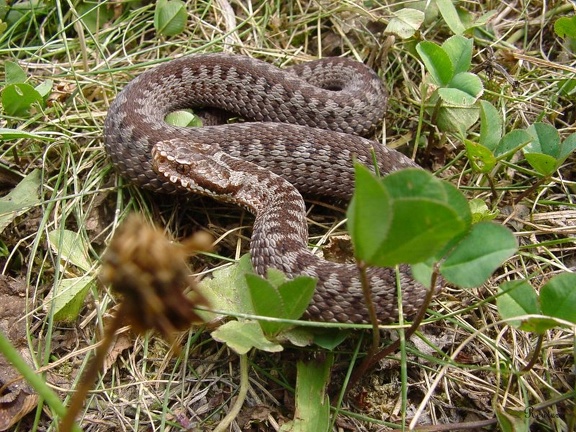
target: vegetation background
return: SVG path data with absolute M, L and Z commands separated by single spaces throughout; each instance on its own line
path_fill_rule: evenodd
M 64 399 L 76 382 L 117 299 L 96 281 L 101 257 L 119 223 L 131 211 L 141 212 L 179 240 L 202 228 L 218 239 L 216 252 L 196 257 L 191 264 L 200 277 L 226 266 L 247 251 L 252 217 L 242 210 L 199 197 L 158 197 L 127 185 L 115 173 L 103 149 L 102 128 L 109 104 L 128 81 L 152 66 L 183 55 L 222 51 L 253 56 L 281 67 L 325 56 L 346 56 L 366 63 L 381 75 L 390 94 L 388 111 L 377 139 L 413 157 L 426 168 L 457 186 L 470 199 L 480 199 L 501 223 L 513 230 L 521 248 L 486 285 L 475 289 L 446 288 L 435 299 L 429 321 L 408 344 L 403 356 L 388 356 L 332 409 L 334 430 L 383 431 L 414 423 L 429 430 L 475 429 L 483 426 L 489 430 L 574 430 L 574 329 L 558 327 L 547 330 L 535 366 L 525 373 L 520 372 L 532 356 L 537 336 L 504 323 L 496 307 L 497 286 L 505 280 L 528 279 L 537 288 L 557 273 L 573 271 L 575 264 L 574 157 L 570 156 L 551 175 L 541 176 L 518 154 L 498 165 L 490 177 L 472 168 L 460 134 L 441 129 L 430 112 L 426 70 L 415 48 L 420 41 L 442 43 L 454 34 L 459 22 L 474 45 L 471 71 L 483 82 L 483 99 L 491 102 L 500 114 L 505 132 L 542 122 L 552 125 L 564 139 L 574 132 L 575 32 L 554 28 L 558 19 L 574 17 L 572 1 L 440 1 L 424 2 L 300 0 L 290 1 L 191 0 L 186 2 L 39 0 L 0 4 L 0 52 L 4 61 L 0 143 L 0 185 L 5 195 L 0 220 L 0 328 L 33 367 L 43 372 L 46 380 Z M 89 396 L 82 423 L 85 430 L 212 430 L 228 410 L 238 392 L 238 357 L 224 345 L 215 342 L 204 328 L 181 336 L 182 354 L 171 357 L 169 343 L 154 335 L 120 334 L 104 364 L 104 373 Z M 250 356 L 250 386 L 246 402 L 230 430 L 276 430 L 294 416 L 295 359 L 327 355 L 323 349 L 290 347 L 277 354 L 254 350 Z M 6 387 L 0 401 L 0 418 L 10 431 L 57 430 L 50 410 L 40 402 L 31 387 Z M 311 244 L 321 246 L 343 232 L 344 209 L 311 202 Z M 358 331 L 334 350 L 335 361 L 330 386 L 341 389 L 352 357 L 367 350 L 367 339 Z M 421 20 L 403 19 L 393 32 L 389 26 L 406 7 L 422 11 Z M 56 307 L 51 292 L 73 286 L 75 294 Z M 0 383 L 9 385 L 14 378 L 5 363 Z M 478 122 L 466 130 L 467 140 L 479 137 Z

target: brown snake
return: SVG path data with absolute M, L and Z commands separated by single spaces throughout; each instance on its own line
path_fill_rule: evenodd
M 322 260 L 307 249 L 308 234 L 305 205 L 301 193 L 338 199 L 349 199 L 353 190 L 353 158 L 373 169 L 373 153 L 382 174 L 417 165 L 402 154 L 359 136 L 371 133 L 384 114 L 386 97 L 379 77 L 363 64 L 342 58 L 326 58 L 283 70 L 255 59 L 227 54 L 208 54 L 181 58 L 161 65 L 142 74 L 127 85 L 111 105 L 105 124 L 105 148 L 122 176 L 145 188 L 169 193 L 184 189 L 243 206 L 256 215 L 250 247 L 253 265 L 257 273 L 265 274 L 268 267 L 277 268 L 290 277 L 303 274 L 318 278 L 317 289 L 305 316 L 309 319 L 337 322 L 368 322 L 368 317 L 356 266 Z M 383 323 L 398 320 L 395 271 L 390 269 L 369 269 L 368 276 L 378 317 Z M 169 112 L 184 108 L 198 109 L 207 107 L 220 109 L 250 121 L 195 128 L 182 128 L 169 125 L 163 120 Z M 413 280 L 405 267 L 401 267 L 400 278 L 403 291 L 403 309 L 406 315 L 414 314 L 425 298 L 425 288 Z

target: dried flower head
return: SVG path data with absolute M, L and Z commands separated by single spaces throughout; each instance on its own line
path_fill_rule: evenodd
M 144 221 L 141 216 L 134 214 L 128 217 L 113 238 L 103 259 L 101 278 L 103 282 L 111 284 L 114 291 L 123 296 L 123 304 L 119 310 L 125 317 L 125 323 L 130 324 L 135 332 L 144 332 L 148 330 L 156 330 L 169 339 L 174 332 L 188 328 L 192 323 L 202 321 L 193 308 L 199 305 L 206 305 L 206 299 L 197 291 L 185 258 L 193 251 L 209 250 L 211 241 L 210 236 L 205 233 L 199 233 L 186 241 L 186 246 L 179 245 L 168 240 L 160 230 Z

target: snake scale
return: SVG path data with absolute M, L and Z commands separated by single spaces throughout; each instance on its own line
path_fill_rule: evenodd
M 205 54 L 179 58 L 150 69 L 131 81 L 117 96 L 110 108 L 105 123 L 105 148 L 120 174 L 141 187 L 162 192 L 190 191 L 242 206 L 256 215 L 250 246 L 253 265 L 257 273 L 264 275 L 269 267 L 277 268 L 290 277 L 303 274 L 318 278 L 317 290 L 304 317 L 314 320 L 357 323 L 369 321 L 356 266 L 350 264 L 338 264 L 321 259 L 307 249 L 308 234 L 305 205 L 301 194 L 349 200 L 353 189 L 353 159 L 373 168 L 374 154 L 381 174 L 417 165 L 402 154 L 362 137 L 370 134 L 385 114 L 386 95 L 379 77 L 362 63 L 342 58 L 326 58 L 283 69 L 249 57 L 227 54 Z M 395 270 L 373 268 L 367 272 L 378 317 L 383 322 L 397 321 L 398 317 Z M 192 128 L 170 126 L 164 120 L 167 113 L 184 108 L 216 108 L 243 118 L 242 122 Z M 408 316 L 416 312 L 425 297 L 425 288 L 412 279 L 407 268 L 401 267 L 400 278 L 403 289 L 403 310 Z

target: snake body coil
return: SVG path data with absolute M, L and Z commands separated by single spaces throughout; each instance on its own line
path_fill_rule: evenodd
M 359 136 L 369 134 L 384 115 L 386 96 L 378 76 L 361 63 L 339 58 L 324 59 L 283 70 L 251 58 L 226 54 L 208 54 L 177 59 L 145 72 L 128 84 L 111 105 L 105 124 L 105 147 L 113 162 L 123 176 L 145 188 L 169 193 L 185 190 L 244 206 L 256 215 L 250 247 L 254 269 L 261 275 L 271 266 L 291 277 L 306 274 L 318 279 L 317 289 L 305 317 L 311 319 L 336 322 L 368 322 L 368 317 L 356 266 L 328 262 L 312 254 L 307 247 L 306 209 L 300 193 L 326 196 L 338 199 L 349 199 L 353 189 L 353 158 L 372 168 L 374 153 L 382 174 L 417 165 L 401 154 Z M 250 122 L 192 128 L 182 128 L 169 125 L 163 120 L 169 112 L 184 108 L 215 108 L 232 113 Z M 369 269 L 368 276 L 378 317 L 383 322 L 398 320 L 395 271 L 388 269 Z M 402 267 L 403 309 L 407 315 L 413 314 L 424 300 L 425 288 L 412 280 Z

